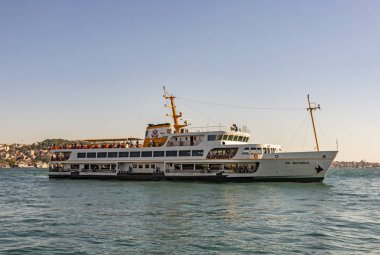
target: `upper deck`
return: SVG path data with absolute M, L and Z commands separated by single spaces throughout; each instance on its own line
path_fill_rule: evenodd
M 251 135 L 246 127 L 239 127 L 234 123 L 228 128 L 221 126 L 190 127 L 188 121 L 180 122 L 181 113 L 176 111 L 176 107 L 174 103 L 174 96 L 170 95 L 165 91 L 164 97 L 170 100 L 173 120 L 174 124 L 167 123 L 153 124 L 148 124 L 146 130 L 144 139 L 136 138 L 98 139 L 90 139 L 77 141 L 71 144 L 62 144 L 52 146 L 52 161 L 65 161 L 69 159 L 92 159 L 97 158 L 101 159 L 108 158 L 114 159 L 119 158 L 123 158 L 128 154 L 138 157 L 170 157 L 176 156 L 189 157 L 204 157 L 208 159 L 229 159 L 242 154 L 245 159 L 253 150 L 256 153 L 268 153 L 281 151 L 279 146 L 275 145 L 249 145 L 248 143 Z M 76 152 L 74 157 L 70 157 L 72 152 Z M 248 149 L 248 154 L 247 152 L 246 145 Z

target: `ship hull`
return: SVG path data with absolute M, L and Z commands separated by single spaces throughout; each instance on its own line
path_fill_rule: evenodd
M 289 177 L 285 176 L 275 177 L 229 177 L 227 175 L 221 176 L 171 176 L 148 174 L 136 174 L 114 175 L 96 175 L 98 174 L 88 175 L 71 174 L 63 175 L 58 175 L 54 173 L 50 173 L 48 178 L 55 179 L 79 179 L 86 180 L 90 179 L 101 180 L 107 180 L 130 181 L 162 181 L 203 182 L 212 182 L 216 183 L 233 182 L 294 182 L 303 183 L 322 182 L 324 179 L 324 177 Z
M 169 167 L 184 161 L 176 161 L 162 162 L 161 165 L 165 167 L 161 170 L 131 169 L 116 170 L 107 172 L 74 170 L 54 172 L 54 171 L 49 172 L 49 177 L 53 179 L 59 179 L 63 178 L 72 179 L 86 179 L 109 180 L 132 181 L 183 181 L 188 182 L 192 181 L 203 182 L 298 182 L 306 183 L 315 182 L 322 182 L 330 166 L 336 155 L 337 151 L 326 151 L 322 152 L 299 152 L 275 154 L 269 154 L 259 159 L 229 160 L 213 160 L 211 164 L 209 160 L 205 159 L 200 161 L 187 161 L 186 164 L 200 164 L 216 165 L 224 166 L 220 169 L 216 170 L 190 171 L 176 170 Z M 258 165 L 257 169 L 227 169 L 228 166 L 240 164 L 251 165 Z M 155 162 L 157 166 L 160 163 Z

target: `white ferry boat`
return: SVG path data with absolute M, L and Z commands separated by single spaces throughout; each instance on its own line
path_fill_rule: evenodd
M 49 178 L 94 179 L 103 179 L 156 181 L 161 180 L 186 181 L 211 181 L 215 182 L 244 181 L 265 181 L 322 182 L 332 162 L 337 155 L 337 151 L 320 151 L 314 124 L 313 113 L 319 106 L 311 104 L 308 96 L 309 105 L 308 109 L 313 125 L 317 151 L 289 152 L 284 152 L 280 145 L 249 143 L 250 133 L 244 128 L 239 128 L 234 123 L 229 130 L 223 130 L 218 127 L 199 128 L 194 130 L 190 129 L 187 122 L 179 123 L 183 113 L 177 113 L 174 96 L 169 94 L 164 89 L 164 98 L 170 100 L 170 106 L 174 123 L 149 124 L 146 130 L 145 139 L 134 138 L 102 139 L 83 140 L 69 145 L 54 145 L 51 149 L 52 154 L 49 169 Z

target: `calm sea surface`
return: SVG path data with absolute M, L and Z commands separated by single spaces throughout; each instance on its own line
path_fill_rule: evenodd
M 92 180 L 49 180 L 46 171 L 37 169 L 27 170 L 14 169 L 8 170 L 0 170 L 0 254 L 218 254 L 380 254 L 380 170 L 331 170 L 323 183 L 315 184 L 280 183 L 213 184 L 199 183 L 100 181 Z

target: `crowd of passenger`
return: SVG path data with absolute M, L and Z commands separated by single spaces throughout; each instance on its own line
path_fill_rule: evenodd
M 122 143 L 108 143 L 82 144 L 78 143 L 66 144 L 61 144 L 57 145 L 53 144 L 50 148 L 50 150 L 69 149 L 95 149 L 114 148 L 139 148 L 143 146 L 137 141 L 134 143 L 130 142 Z
M 236 154 L 235 150 L 230 152 L 226 152 L 222 153 L 216 152 L 216 153 L 211 152 L 207 155 L 207 159 L 229 159 L 233 158 Z
M 64 161 L 68 159 L 69 158 L 63 155 L 55 155 L 53 154 L 50 159 L 52 161 Z
M 64 168 L 62 164 L 50 164 L 49 167 L 49 171 L 53 172 L 57 172 L 64 171 Z

